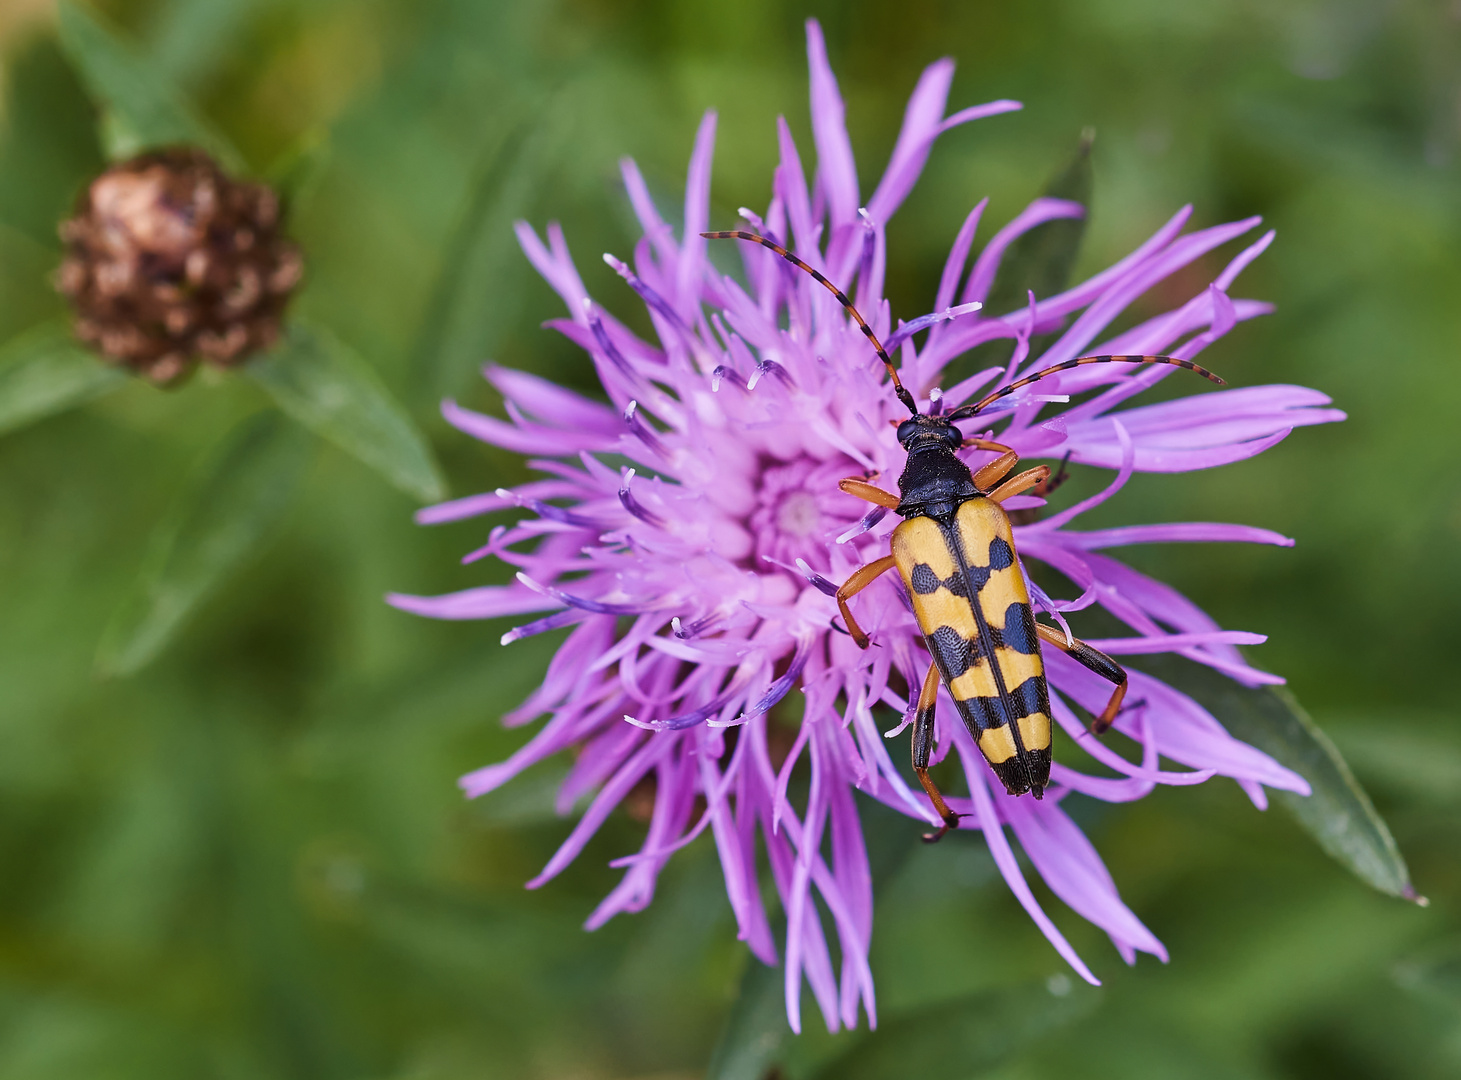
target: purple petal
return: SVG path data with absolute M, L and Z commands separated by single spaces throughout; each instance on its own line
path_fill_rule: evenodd
M 1087 645 L 1113 655 L 1142 655 L 1176 651 L 1186 648 L 1216 644 L 1245 645 L 1255 645 L 1265 643 L 1267 635 L 1238 631 L 1212 631 L 1208 632 L 1097 639 L 1084 639 Z
M 1215 248 L 1252 229 L 1260 221 L 1257 217 L 1204 230 L 1179 238 L 1168 247 L 1135 268 L 1131 273 L 1115 282 L 1087 308 L 1065 333 L 1038 361 L 1041 366 L 1053 365 L 1081 355 L 1096 337 L 1135 300 L 1155 285 Z
M 579 484 L 562 480 L 544 480 L 521 485 L 511 490 L 510 497 L 504 497 L 496 492 L 484 493 L 433 505 L 417 512 L 414 519 L 418 524 L 427 525 L 452 522 L 497 511 L 518 504 L 517 497 L 532 498 L 582 498 L 585 489 Z
M 687 178 L 685 202 L 685 223 L 682 248 L 676 280 L 678 307 L 687 319 L 693 319 L 701 278 L 704 271 L 706 240 L 700 235 L 708 226 L 708 212 L 710 181 L 716 129 L 716 113 L 712 110 L 706 112 L 699 126 Z
M 530 225 L 524 221 L 517 221 L 514 227 L 521 246 L 532 264 L 562 298 L 571 313 L 578 311 L 587 294 L 574 266 L 560 227 L 556 222 L 550 222 L 547 228 L 549 245 L 546 249 Z
M 459 406 L 453 401 L 447 400 L 442 403 L 441 412 L 448 423 L 469 435 L 488 443 L 524 454 L 564 456 L 583 450 L 609 450 L 617 443 L 617 439 L 611 439 L 585 431 L 574 431 L 537 427 L 530 429 L 508 423 Z
M 613 436 L 622 431 L 622 424 L 608 407 L 532 374 L 494 365 L 487 365 L 482 373 L 505 397 L 552 426 L 571 429 L 586 429 L 602 435 Z
M 778 117 L 778 142 L 780 154 L 780 164 L 776 172 L 775 187 L 786 206 L 796 253 L 816 269 L 821 265 L 821 257 L 816 245 L 815 227 L 811 212 L 804 172 L 790 129 L 783 117 Z M 775 261 L 779 272 L 784 272 L 783 265 L 775 254 L 765 250 L 765 257 Z
M 844 107 L 836 79 L 827 58 L 825 43 L 820 26 L 814 18 L 806 21 L 808 63 L 810 74 L 812 124 L 818 156 L 818 183 L 826 195 L 833 229 L 856 222 L 860 200 L 854 157 L 845 126 Z
M 673 267 L 678 259 L 678 250 L 675 245 L 671 228 L 660 216 L 634 160 L 627 157 L 621 160 L 621 172 L 632 207 L 646 236 L 655 247 L 663 265 Z
M 437 596 L 422 596 L 394 593 L 386 594 L 386 602 L 401 610 L 429 617 L 452 620 L 481 619 L 547 610 L 560 606 L 550 598 L 513 586 L 484 586 Z
M 980 220 L 989 200 L 985 198 L 972 209 L 961 227 L 951 248 L 942 273 L 934 305 L 934 310 L 945 310 L 951 306 Z
M 1294 546 L 1294 540 L 1272 531 L 1246 525 L 1196 522 L 1130 526 L 1083 532 L 1064 530 L 1060 532 L 1060 541 L 1087 551 L 1135 544 L 1180 542 L 1241 542 L 1267 544 L 1286 547 Z

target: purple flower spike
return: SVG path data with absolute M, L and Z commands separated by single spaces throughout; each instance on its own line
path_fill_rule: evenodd
M 506 421 L 444 404 L 446 420 L 486 443 L 527 454 L 544 479 L 423 511 L 423 524 L 516 510 L 470 558 L 497 557 L 518 570 L 512 583 L 432 598 L 391 596 L 399 608 L 443 619 L 533 615 L 503 641 L 565 628 L 568 632 L 541 685 L 505 723 L 544 722 L 513 757 L 462 778 L 469 796 L 487 793 L 543 759 L 573 748 L 576 760 L 559 794 L 563 813 L 588 794 L 590 806 L 531 887 L 543 886 L 570 863 L 629 792 L 649 793 L 644 846 L 615 860 L 623 881 L 586 920 L 589 928 L 650 903 L 659 871 L 674 852 L 708 831 L 718 852 L 739 936 L 763 963 L 784 962 L 788 1017 L 798 1031 L 805 986 L 831 1031 L 877 1016 L 868 953 L 874 901 L 855 790 L 934 828 L 941 822 L 882 733 L 898 734 L 927 664 L 907 596 L 891 575 L 858 596 L 858 617 L 879 647 L 862 651 L 844 631 L 832 593 L 856 566 L 885 555 L 896 518 L 840 492 L 839 479 L 868 472 L 897 477 L 905 459 L 889 425 L 905 415 L 864 335 L 817 282 L 759 247 L 740 245 L 746 283 L 715 272 L 699 232 L 706 227 L 715 121 L 709 113 L 697 132 L 680 228 L 661 217 L 632 161 L 622 171 L 644 235 L 627 260 L 607 258 L 629 288 L 611 302 L 642 301 L 659 340 L 644 341 L 587 294 L 559 227 L 516 226 L 526 257 L 564 301 L 568 317 L 550 324 L 586 351 L 609 401 L 602 405 L 518 371 L 486 369 L 505 401 Z M 974 251 L 982 201 L 955 238 L 930 313 L 895 319 L 881 292 L 888 220 L 909 193 L 938 136 L 952 126 L 1017 108 L 1004 100 L 944 115 L 953 64 L 936 62 L 918 82 L 888 169 L 863 208 L 840 93 L 816 22 L 807 27 L 816 167 L 812 184 L 784 121 L 767 210 L 741 214 L 855 295 L 874 332 L 898 345 L 904 382 L 919 400 L 950 411 L 1013 378 L 1088 353 L 1165 353 L 1189 358 L 1269 306 L 1228 295 L 1240 271 L 1272 241 L 1263 233 L 1185 303 L 1123 331 L 1111 329 L 1131 303 L 1212 251 L 1253 231 L 1256 219 L 1187 232 L 1187 208 L 1117 264 L 1064 292 L 1002 312 L 982 308 L 1010 243 L 1040 223 L 1085 213 L 1076 203 L 1039 198 Z M 1060 571 L 1074 594 L 1053 597 L 1034 587 L 1035 606 L 1064 630 L 1067 615 L 1097 604 L 1131 631 L 1098 644 L 1115 656 L 1174 652 L 1252 686 L 1283 680 L 1250 666 L 1237 648 L 1262 636 L 1223 628 L 1181 594 L 1112 558 L 1108 550 L 1130 544 L 1232 541 L 1289 546 L 1287 537 L 1244 524 L 1139 524 L 1082 532 L 1072 527 L 1083 512 L 1117 496 L 1133 472 L 1198 470 L 1250 458 L 1300 427 L 1343 419 L 1319 392 L 1282 384 L 1198 392 L 1153 405 L 1129 402 L 1175 369 L 1096 364 L 1065 372 L 985 413 L 998 439 L 1030 458 L 1070 459 L 1115 471 L 1097 495 L 1014 529 L 1020 556 Z M 970 794 L 949 798 L 964 830 L 980 830 L 1009 886 L 1056 949 L 1085 980 L 1097 978 L 1038 904 L 1016 850 L 1059 900 L 1107 933 L 1124 961 L 1167 952 L 1133 912 L 1063 804 L 1069 794 L 1115 803 L 1227 776 L 1263 807 L 1266 787 L 1308 793 L 1303 779 L 1232 735 L 1195 700 L 1151 677 L 1132 671 L 1129 707 L 1103 740 L 1090 735 L 1073 706 L 1099 712 L 1110 686 L 1057 650 L 1045 650 L 1054 718 L 1063 733 L 1044 801 L 1006 795 L 940 691 L 935 760 L 957 753 Z M 945 367 L 979 344 L 1007 339 L 1012 359 L 955 383 Z M 786 920 L 780 957 L 761 888 L 768 871 Z M 1085 747 L 1103 774 L 1081 773 L 1058 759 L 1072 741 Z M 1010 509 L 1043 506 L 1027 495 Z

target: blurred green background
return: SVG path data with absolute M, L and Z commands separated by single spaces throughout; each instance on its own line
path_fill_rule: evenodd
M 1394 830 L 1428 910 L 1378 895 L 1327 858 L 1281 808 L 1260 815 L 1231 782 L 1158 792 L 1135 806 L 1078 808 L 1129 904 L 1172 951 L 1127 970 L 1105 940 L 1036 887 L 1106 987 L 1078 989 L 994 873 L 977 836 L 922 850 L 909 823 L 868 811 L 880 892 L 872 960 L 884 1023 L 876 1037 L 809 1034 L 789 1049 L 785 1076 L 906 1075 L 931 1053 L 942 1076 L 1321 1079 L 1461 1076 L 1461 739 L 1453 702 L 1461 593 L 1461 317 L 1461 7 L 1439 0 L 1273 2 L 772 3 L 414 0 L 149 0 L 98 5 L 241 149 L 259 175 L 310 146 L 318 163 L 292 214 L 310 269 L 296 310 L 331 326 L 366 358 L 429 434 L 456 496 L 521 478 L 522 464 L 450 430 L 434 414 L 443 394 L 490 412 L 501 405 L 475 372 L 486 357 L 588 388 L 583 356 L 540 325 L 560 304 L 515 250 L 510 221 L 561 219 L 590 291 L 631 320 L 637 303 L 597 255 L 629 255 L 636 234 L 617 180 L 616 158 L 633 154 L 658 192 L 675 201 L 701 111 L 721 110 L 711 219 L 765 203 L 775 159 L 774 117 L 783 111 L 810 158 L 802 18 L 823 20 L 867 191 L 879 176 L 919 70 L 945 53 L 960 61 L 950 107 L 1013 96 L 1027 109 L 948 134 L 890 232 L 889 294 L 905 318 L 928 310 L 947 246 L 972 203 L 993 197 L 983 236 L 1020 209 L 1072 154 L 1082 127 L 1096 128 L 1093 209 L 1079 270 L 1107 266 L 1189 200 L 1199 226 L 1260 212 L 1279 235 L 1236 292 L 1277 302 L 1276 316 L 1242 326 L 1204 358 L 1236 385 L 1288 381 L 1323 388 L 1351 416 L 1219 473 L 1139 477 L 1093 521 L 1239 520 L 1296 536 L 1296 549 L 1171 548 L 1129 551 L 1129 560 L 1182 588 L 1225 625 L 1272 635 L 1252 656 L 1290 684 L 1344 751 Z M 141 385 L 0 438 L 0 1077 L 683 1078 L 702 1076 L 745 970 L 708 836 L 673 861 L 652 908 L 588 935 L 578 925 L 617 876 L 605 863 L 637 847 L 642 825 L 618 814 L 570 871 L 537 894 L 521 889 L 570 828 L 550 808 L 561 762 L 468 805 L 455 777 L 510 752 L 525 736 L 496 725 L 542 671 L 552 640 L 498 647 L 502 624 L 434 623 L 388 609 L 384 591 L 437 592 L 504 578 L 501 567 L 456 565 L 486 526 L 415 527 L 412 502 L 340 451 L 323 451 L 270 543 L 203 608 L 168 655 L 130 679 L 94 676 L 96 644 L 144 559 L 150 531 L 221 430 L 269 403 L 248 379 L 201 377 L 170 393 Z M 60 49 L 47 0 L 0 4 L 0 340 L 62 311 L 46 280 L 60 255 L 54 226 L 102 160 L 93 107 Z M 1223 252 L 1190 273 L 1143 311 L 1185 298 L 1219 267 Z

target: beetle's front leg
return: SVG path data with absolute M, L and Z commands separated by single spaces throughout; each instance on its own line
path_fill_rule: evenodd
M 982 492 L 989 492 L 1005 476 L 1012 470 L 1019 460 L 1018 452 L 1010 450 L 978 469 L 973 475 L 974 484 Z
M 899 496 L 880 488 L 863 478 L 852 477 L 839 481 L 839 488 L 845 493 L 888 509 L 896 509 L 901 501 Z
M 1104 710 L 1093 722 L 1090 729 L 1097 736 L 1104 734 L 1110 727 L 1119 713 L 1127 691 L 1128 679 L 1126 671 L 1109 656 L 1077 639 L 1067 640 L 1064 634 L 1056 629 L 1036 622 L 1037 635 L 1044 641 L 1062 650 L 1088 669 L 1115 685 L 1113 692 Z
M 1007 499 L 1031 489 L 1039 490 L 1040 486 L 1046 482 L 1050 475 L 1049 466 L 1041 465 L 1021 473 L 999 485 L 996 489 L 990 492 L 988 496 L 994 502 L 1001 503 Z
M 847 602 L 853 596 L 869 585 L 877 578 L 895 565 L 893 556 L 889 555 L 862 566 L 855 570 L 836 592 L 836 600 L 849 633 L 860 648 L 866 649 L 870 643 L 870 638 L 858 625 L 851 612 Z

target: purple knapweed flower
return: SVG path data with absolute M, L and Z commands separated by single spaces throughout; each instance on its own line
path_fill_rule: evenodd
M 663 220 L 632 160 L 622 174 L 644 234 L 628 263 L 604 256 L 645 304 L 658 342 L 643 341 L 588 296 L 556 223 L 543 240 L 525 223 L 516 228 L 527 258 L 564 300 L 570 317 L 550 324 L 588 353 L 609 403 L 590 400 L 527 373 L 489 366 L 485 376 L 505 397 L 506 422 L 445 403 L 446 419 L 481 440 L 528 455 L 543 479 L 423 510 L 426 524 L 521 507 L 532 516 L 494 529 L 467 561 L 492 556 L 519 568 L 515 583 L 431 597 L 392 596 L 397 607 L 438 618 L 467 619 L 546 613 L 504 634 L 503 644 L 550 630 L 569 630 L 540 686 L 504 723 L 546 722 L 514 756 L 462 778 L 469 796 L 484 794 L 555 753 L 578 750 L 557 802 L 562 813 L 592 795 L 575 828 L 529 888 L 561 873 L 630 790 L 652 786 L 653 805 L 642 850 L 617 861 L 625 876 L 586 921 L 589 929 L 650 902 L 659 871 L 673 853 L 708 829 L 715 840 L 740 938 L 768 965 L 779 959 L 759 882 L 758 835 L 787 919 L 784 962 L 788 1016 L 797 1031 L 804 976 L 830 1029 L 877 1019 L 868 954 L 874 898 L 854 790 L 935 827 L 940 821 L 886 743 L 874 710 L 908 714 L 927 661 L 902 586 L 885 577 L 853 602 L 878 647 L 863 652 L 835 625 L 833 590 L 855 566 L 885 554 L 894 519 L 838 491 L 838 479 L 872 470 L 894 478 L 904 459 L 889 423 L 905 416 L 871 347 L 830 294 L 767 250 L 740 244 L 746 284 L 713 269 L 705 241 L 715 114 L 701 122 L 689 168 L 682 230 Z M 1040 223 L 1083 214 L 1078 204 L 1042 197 L 992 236 L 965 272 L 984 202 L 972 210 L 952 246 L 930 315 L 895 324 L 883 294 L 886 224 L 913 186 L 937 137 L 955 125 L 1019 108 L 1006 100 L 943 115 L 954 64 L 943 59 L 922 73 L 882 182 L 864 203 L 820 29 L 807 23 L 817 170 L 810 188 L 787 124 L 779 122 L 780 159 L 765 215 L 741 214 L 846 289 L 901 365 L 902 380 L 924 403 L 936 397 L 947 364 L 985 341 L 1011 341 L 1010 360 L 941 390 L 949 409 L 1031 370 L 1090 353 L 1165 353 L 1188 358 L 1270 305 L 1228 296 L 1235 278 L 1273 239 L 1264 233 L 1187 303 L 1106 338 L 1101 336 L 1137 297 L 1258 224 L 1257 218 L 1185 233 L 1186 208 L 1119 263 L 1069 290 L 1006 313 L 980 310 L 1009 244 Z M 1015 530 L 1020 554 L 1058 569 L 1081 593 L 1063 600 L 1034 589 L 1035 606 L 1064 627 L 1065 614 L 1100 604 L 1134 634 L 1091 643 L 1114 656 L 1175 652 L 1250 685 L 1283 681 L 1249 666 L 1235 647 L 1263 636 L 1223 630 L 1185 597 L 1104 553 L 1120 545 L 1175 541 L 1292 542 L 1253 526 L 1191 523 L 1074 531 L 1073 520 L 1117 493 L 1134 471 L 1180 472 L 1242 461 L 1281 441 L 1293 427 L 1342 419 L 1318 391 L 1283 384 L 1205 392 L 1135 408 L 1120 406 L 1175 370 L 1098 365 L 1073 370 L 1013 396 L 995 418 L 996 437 L 1028 458 L 1060 458 L 1116 470 L 1105 491 Z M 1197 784 L 1217 774 L 1235 779 L 1261 809 L 1267 787 L 1307 793 L 1301 778 L 1230 734 L 1192 698 L 1138 671 L 1108 744 L 1092 738 L 1070 704 L 1099 712 L 1110 688 L 1057 650 L 1045 650 L 1055 722 L 1115 776 L 1086 775 L 1056 761 L 1044 801 L 1006 795 L 941 689 L 936 761 L 956 748 L 970 795 L 950 800 L 963 828 L 980 830 L 1012 891 L 1065 960 L 1088 982 L 1098 982 L 1034 899 L 1006 828 L 1056 896 L 1107 933 L 1128 964 L 1140 950 L 1166 959 L 1164 947 L 1124 904 L 1094 848 L 1061 806 L 1069 792 L 1111 802 L 1140 799 L 1158 784 Z M 1137 765 L 1110 746 L 1124 738 L 1141 751 Z M 805 798 L 787 796 L 797 769 L 808 777 Z M 827 929 L 836 934 L 841 968 L 834 971 Z M 1032 339 L 1055 340 L 1033 356 Z M 1022 496 L 1009 509 L 1042 505 Z

